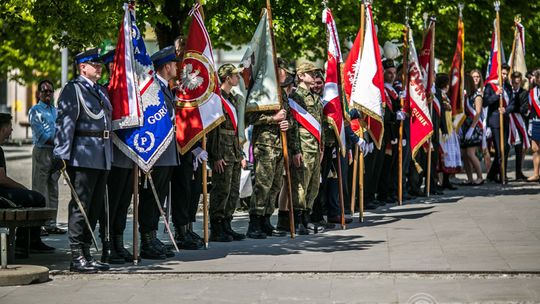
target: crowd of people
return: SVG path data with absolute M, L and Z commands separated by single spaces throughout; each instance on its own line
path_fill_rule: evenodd
M 534 182 L 540 181 L 540 69 L 524 76 L 517 72 L 508 75 L 509 67 L 502 66 L 503 88 L 483 82 L 480 71 L 475 69 L 465 75 L 464 116 L 453 118 L 448 95 L 450 80 L 448 74 L 437 74 L 429 103 L 433 128 L 430 148 L 420 149 L 414 161 L 411 157 L 409 115 L 402 107 L 400 99 L 406 96 L 402 83 L 402 68 L 392 59 L 383 60 L 385 91 L 388 102 L 384 109 L 384 135 L 379 149 L 366 131 L 355 132 L 346 124 L 346 151 L 340 151 L 338 136 L 323 111 L 324 69 L 306 60 L 294 68 L 286 59 L 277 59 L 283 109 L 276 111 L 249 112 L 244 119 L 249 128 L 249 150 L 244 152 L 231 117 L 225 114 L 225 121 L 209 133 L 207 150 L 200 144 L 181 154 L 174 140 L 161 154 L 150 174 L 156 193 L 141 179 L 139 187 L 138 225 L 141 238 L 140 255 L 142 259 L 161 260 L 174 257 L 173 246 L 162 242 L 157 236 L 161 211 L 155 200 L 163 204 L 169 198 L 175 243 L 180 249 L 195 250 L 203 247 L 203 238 L 193 231 L 202 190 L 202 161 L 207 160 L 213 175 L 210 195 L 210 242 L 226 242 L 284 236 L 290 233 L 287 187 L 284 177 L 285 165 L 290 168 L 293 212 L 296 234 L 322 233 L 338 224 L 352 222 L 351 200 L 358 204 L 359 195 L 351 199 L 354 151 L 357 147 L 365 156 L 365 183 L 363 192 L 365 209 L 375 209 L 382 205 L 398 203 L 398 150 L 402 149 L 402 185 L 404 201 L 455 190 L 450 177 L 464 169 L 467 178 L 460 186 L 481 185 L 486 181 L 503 182 L 508 179 L 501 169 L 501 159 L 506 167 L 510 149 L 509 136 L 516 156 L 515 180 Z M 97 48 L 75 55 L 79 75 L 65 85 L 55 105 L 52 99 L 53 83 L 47 79 L 39 83 L 37 95 L 39 101 L 29 112 L 34 144 L 32 156 L 32 191 L 7 177 L 5 159 L 0 148 L 0 195 L 14 206 L 30 202 L 35 206 L 58 208 L 58 183 L 60 172 L 66 172 L 84 208 L 82 212 L 73 195 L 69 203 L 68 234 L 72 257 L 70 271 L 87 273 L 108 270 L 110 265 L 131 262 L 134 257 L 124 246 L 124 231 L 133 192 L 134 163 L 111 140 L 111 105 L 106 85 L 98 84 L 104 65 L 110 76 L 113 71 L 114 49 L 102 56 Z M 151 56 L 170 119 L 175 124 L 175 87 L 181 51 L 170 45 Z M 253 190 L 249 206 L 249 226 L 245 234 L 234 230 L 231 224 L 239 199 L 241 170 L 247 168 L 249 163 L 253 165 Z M 241 68 L 227 62 L 218 69 L 222 97 L 236 107 L 240 101 L 233 89 L 239 82 Z M 92 237 L 85 218 L 93 229 L 99 224 L 99 235 L 102 241 L 101 260 L 96 260 L 91 253 Z M 11 115 L 0 113 L 0 144 L 11 134 Z M 320 126 L 320 133 L 315 132 L 292 114 L 291 107 L 304 109 L 312 123 Z M 41 242 L 38 228 L 30 234 L 32 250 L 49 252 L 55 250 Z M 525 178 L 522 168 L 529 141 L 533 156 L 533 175 Z M 52 221 L 43 228 L 46 233 L 67 233 Z M 519 116 L 527 128 L 512 134 L 512 122 Z M 290 163 L 285 164 L 281 133 L 285 132 Z M 362 113 L 352 108 L 348 114 L 351 119 L 362 119 Z M 278 208 L 276 226 L 270 219 Z M 345 202 L 345 210 L 341 210 L 340 191 Z M 399 142 L 400 125 L 403 125 L 403 140 Z M 22 232 L 17 239 L 22 244 L 25 240 Z M 505 102 L 504 108 L 499 106 L 501 95 Z M 499 119 L 500 113 L 504 115 L 502 127 Z M 523 88 L 525 76 L 529 88 Z M 430 188 L 424 187 L 429 176 Z M 105 213 L 105 192 L 108 207 Z M 431 167 L 426 164 L 429 155 Z M 502 155 L 501 140 L 505 147 Z

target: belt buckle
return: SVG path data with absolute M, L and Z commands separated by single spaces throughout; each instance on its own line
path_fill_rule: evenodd
M 109 139 L 109 131 L 108 130 L 104 130 L 103 133 L 103 138 L 105 139 Z

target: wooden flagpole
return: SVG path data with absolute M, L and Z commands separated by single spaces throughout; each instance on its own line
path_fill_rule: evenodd
M 359 163 L 358 161 L 359 169 L 358 168 L 359 180 L 359 221 L 362 222 L 364 221 L 363 217 L 364 211 L 364 151 L 359 151 Z M 363 1 L 361 8 L 361 23 L 360 28 L 362 34 L 360 38 L 360 42 L 359 59 L 361 59 L 362 52 L 363 48 L 365 32 L 365 18 L 367 1 Z M 362 126 L 362 136 L 364 129 Z
M 357 185 L 356 187 L 356 182 L 358 171 L 358 167 L 359 149 L 358 145 L 356 145 L 354 150 L 353 159 L 353 173 L 352 177 L 351 194 L 350 207 L 352 215 L 354 216 L 355 210 L 355 201 L 356 191 Z
M 139 202 L 138 198 L 139 188 L 138 182 L 139 178 L 139 170 L 138 166 L 134 161 L 133 170 L 133 226 L 133 265 L 138 265 L 138 208 Z
M 398 148 L 398 200 L 400 207 L 403 202 L 403 144 L 402 146 L 403 138 L 403 121 L 400 121 L 399 133 Z M 408 50 L 407 46 L 408 38 L 408 10 L 409 8 L 407 3 L 406 7 L 405 18 L 405 26 L 403 42 L 403 47 L 402 80 L 402 92 L 406 92 L 408 85 L 407 86 L 408 66 Z M 405 97 L 401 96 L 400 101 L 400 106 L 403 110 L 404 102 L 404 98 Z
M 207 161 L 203 159 L 202 164 L 202 183 L 203 205 L 203 224 L 204 228 L 203 232 L 204 246 L 205 249 L 208 249 L 209 241 L 209 208 L 208 199 L 207 176 L 208 175 L 207 168 Z M 202 149 L 206 151 L 207 138 L 205 134 L 202 139 Z
M 496 13 L 496 24 L 497 40 L 498 50 L 497 54 L 498 58 L 498 78 L 499 88 L 503 91 L 500 95 L 499 103 L 499 107 L 502 108 L 504 107 L 504 103 L 503 99 L 504 89 L 502 77 L 502 63 L 501 54 L 502 50 L 501 46 L 500 27 L 500 17 L 499 13 L 500 7 L 500 1 L 495 1 L 494 5 Z M 502 112 L 499 113 L 500 133 L 499 131 L 500 142 L 500 156 L 501 176 L 501 183 L 505 184 L 506 177 L 505 166 L 505 154 L 504 131 L 504 119 L 503 114 Z
M 427 163 L 426 186 L 426 196 L 429 197 L 431 190 L 431 173 L 432 151 L 432 140 L 433 134 L 428 141 L 428 156 Z M 433 73 L 435 60 L 434 55 L 435 33 L 435 23 L 433 18 L 433 22 L 432 37 L 430 49 L 430 64 L 428 73 L 428 79 L 433 77 L 432 75 Z M 431 92 L 431 87 L 425 89 L 428 90 L 431 100 L 430 103 L 430 116 L 433 112 L 433 99 L 434 97 Z M 429 24 L 428 26 L 428 33 L 429 31 Z
M 282 145 L 283 155 L 283 159 L 285 171 L 287 187 L 289 205 L 288 207 L 289 211 L 289 215 L 290 233 L 292 240 L 295 236 L 294 217 L 294 213 L 292 195 L 292 187 L 290 170 L 289 163 L 289 158 L 287 142 L 286 131 L 280 131 Z M 274 62 L 274 66 L 276 77 L 279 75 L 278 70 L 276 59 L 276 52 L 274 35 L 273 31 L 272 16 L 271 5 L 270 0 L 266 0 L 267 11 L 268 13 L 269 28 L 272 44 L 273 58 Z M 279 104 L 283 105 L 281 86 L 278 82 L 277 85 Z

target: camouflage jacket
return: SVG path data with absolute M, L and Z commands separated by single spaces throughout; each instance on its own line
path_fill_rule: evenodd
M 321 143 L 325 143 L 325 135 L 324 128 L 326 123 L 323 124 L 324 120 L 322 103 L 319 96 L 304 88 L 300 87 L 290 96 L 295 101 L 318 121 L 321 126 Z M 300 143 L 300 151 L 305 152 L 317 152 L 321 148 L 317 139 L 310 132 L 297 122 L 295 122 L 297 131 L 294 137 L 297 137 L 293 141 Z
M 212 162 L 223 159 L 227 162 L 239 162 L 242 158 L 242 152 L 238 134 L 235 130 L 232 120 L 224 108 L 224 111 L 226 120 L 208 134 L 208 146 L 209 160 Z M 231 94 L 226 93 L 225 91 L 221 90 L 222 97 L 226 99 L 233 104 L 236 109 L 238 106 L 238 100 Z

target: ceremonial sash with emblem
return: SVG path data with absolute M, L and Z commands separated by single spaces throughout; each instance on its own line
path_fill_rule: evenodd
M 291 111 L 293 117 L 307 130 L 320 142 L 321 138 L 321 126 L 317 119 L 295 101 L 289 98 L 289 104 Z
M 396 91 L 392 86 L 392 85 L 388 83 L 384 83 L 385 91 L 386 97 L 387 95 L 386 101 L 386 105 L 392 112 L 394 111 L 393 109 L 392 100 L 397 100 L 399 97 L 398 93 Z
M 536 88 L 531 89 L 529 93 L 529 106 L 534 109 L 538 118 L 540 118 L 540 97 L 539 91 L 540 89 L 538 87 L 534 87 Z

